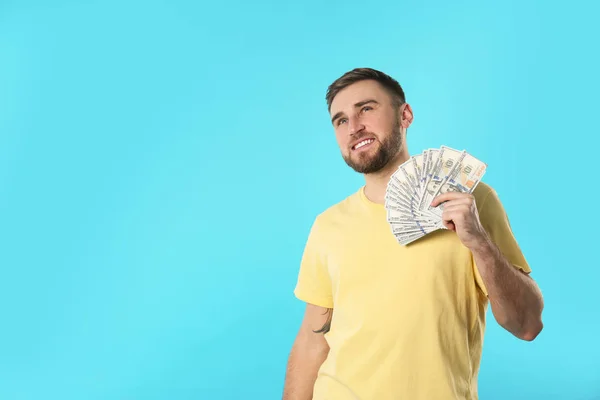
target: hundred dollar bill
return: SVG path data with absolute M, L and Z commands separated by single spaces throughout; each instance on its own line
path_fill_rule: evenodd
M 393 200 L 386 198 L 385 201 L 385 207 L 388 211 L 388 213 L 392 211 L 396 213 L 397 214 L 394 215 L 398 217 L 403 216 L 410 219 L 415 219 L 416 217 L 415 215 L 409 211 L 405 205 L 399 204 Z M 434 219 L 433 215 L 431 218 Z
M 405 192 L 405 190 L 400 183 L 397 183 L 392 180 L 389 181 L 388 187 L 386 192 L 392 200 L 396 200 L 408 206 L 410 203 L 410 195 Z
M 439 151 L 439 154 L 432 168 L 430 176 L 424 189 L 420 204 L 420 209 L 431 210 L 430 204 L 433 200 L 438 192 L 439 187 L 452 172 L 465 156 L 466 152 L 450 148 L 446 146 L 442 146 Z
M 421 168 L 419 164 L 419 160 L 423 158 L 420 154 L 419 156 L 415 157 L 411 157 L 408 161 L 399 168 L 406 177 L 412 191 L 414 206 L 416 209 L 418 206 L 418 202 L 420 198 L 421 194 L 421 187 L 420 182 Z
M 399 222 L 391 222 L 390 225 L 394 234 L 401 233 L 418 232 L 427 233 L 433 230 L 438 229 L 439 225 L 436 221 L 422 221 L 415 219 L 411 221 L 406 220 Z
M 401 174 L 398 179 L 406 181 L 410 189 L 415 193 L 417 192 L 418 185 L 417 172 L 415 171 L 415 167 L 411 157 L 405 162 L 398 167 L 397 175 Z
M 393 233 L 397 235 L 400 234 L 406 234 L 406 235 L 419 233 L 426 234 L 431 232 L 440 228 L 439 219 L 433 220 L 414 219 L 413 221 L 404 221 L 400 222 L 390 223 Z
M 427 168 L 431 152 L 428 150 L 424 150 L 422 154 L 422 162 L 420 170 L 419 181 L 419 187 L 421 188 L 420 192 L 420 196 L 422 196 L 422 189 L 426 186 L 427 178 L 428 173 Z M 420 197 L 419 199 L 419 206 L 420 204 Z
M 416 184 L 416 189 L 420 199 L 421 191 L 421 187 L 420 183 L 422 172 L 423 160 L 423 156 L 424 155 L 420 154 L 419 155 L 413 156 L 410 160 L 413 165 L 413 168 L 415 172 Z
M 407 206 L 412 207 L 410 206 L 415 200 L 416 195 L 408 182 L 404 180 L 400 180 L 398 176 L 393 175 L 390 180 L 388 184 L 388 190 L 394 195 L 406 202 Z
M 419 210 L 409 210 L 405 207 L 386 203 L 387 213 L 386 219 L 391 225 L 398 226 L 402 226 L 420 224 L 424 226 L 430 226 L 436 223 L 438 217 L 434 214 L 430 212 L 426 214 Z
M 440 228 L 436 227 L 418 227 L 408 226 L 406 227 L 392 226 L 392 231 L 394 235 L 403 237 L 415 235 L 419 235 L 423 236 L 428 234 Z
M 420 218 L 420 216 L 415 214 L 409 210 L 404 206 L 395 204 L 393 202 L 386 199 L 385 207 L 387 208 L 388 212 L 393 212 L 398 213 L 393 216 L 397 217 L 404 216 L 410 219 L 415 219 Z M 433 219 L 435 217 L 431 216 L 429 218 Z
M 413 164 L 410 159 L 399 166 L 396 172 L 391 177 L 389 184 L 397 193 L 401 193 L 408 202 L 409 209 L 416 209 L 418 205 L 418 200 L 420 196 L 418 189 L 418 184 Z
M 428 233 L 424 228 L 416 227 L 392 227 L 392 231 L 394 235 L 402 236 L 417 235 L 425 235 Z
M 487 164 L 481 161 L 469 154 L 466 154 L 457 167 L 447 175 L 442 183 L 438 188 L 433 197 L 449 192 L 472 193 L 475 188 L 482 178 L 486 171 Z M 443 203 L 437 207 L 429 207 L 432 212 L 441 217 L 443 210 Z
M 401 205 L 405 207 L 408 207 L 410 203 L 410 196 L 406 193 L 401 183 L 396 180 L 392 178 L 389 181 L 387 185 L 386 194 L 385 198 L 387 203 L 388 201 L 395 205 Z
M 426 236 L 428 233 L 425 234 L 421 233 L 407 233 L 405 234 L 395 234 L 396 238 L 396 239 L 399 243 L 403 245 L 407 245 Z
M 481 161 L 467 153 L 460 163 L 460 166 L 439 189 L 439 194 L 443 194 L 450 191 L 454 191 L 466 193 L 472 193 L 475 188 L 482 178 L 487 168 L 487 164 Z

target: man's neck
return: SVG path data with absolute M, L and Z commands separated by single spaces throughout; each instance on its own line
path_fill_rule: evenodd
M 365 179 L 365 184 L 364 195 L 371 201 L 380 204 L 385 204 L 385 196 L 388 183 L 391 177 L 401 164 L 402 164 L 411 157 L 406 150 L 397 155 L 399 156 L 391 162 L 383 169 L 373 174 L 368 174 L 364 175 Z

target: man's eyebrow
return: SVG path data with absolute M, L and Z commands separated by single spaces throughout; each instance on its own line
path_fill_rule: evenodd
M 370 103 L 379 104 L 376 100 L 372 99 L 367 99 L 362 101 L 361 101 L 354 104 L 354 107 L 357 108 L 362 107 L 362 106 Z M 343 113 L 341 110 L 340 112 L 336 113 L 331 120 L 332 124 L 334 123 L 336 119 L 337 119 L 344 114 Z
M 337 119 L 343 115 L 343 112 L 339 111 L 341 112 L 336 113 L 331 120 L 332 124 L 334 124 L 336 119 Z
M 362 101 L 355 104 L 355 108 L 361 107 L 366 104 L 372 103 L 379 104 L 376 100 L 372 99 L 369 99 Z

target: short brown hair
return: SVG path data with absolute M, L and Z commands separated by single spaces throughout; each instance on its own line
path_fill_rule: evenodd
M 365 80 L 374 80 L 378 82 L 388 91 L 392 98 L 394 107 L 398 107 L 406 102 L 404 91 L 399 83 L 392 77 L 380 71 L 370 68 L 357 68 L 347 72 L 331 84 L 327 89 L 326 98 L 328 109 L 330 111 L 332 101 L 339 92 L 349 86 L 357 82 Z

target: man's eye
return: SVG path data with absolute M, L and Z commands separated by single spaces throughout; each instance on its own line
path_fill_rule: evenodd
M 338 125 L 342 124 L 342 123 L 346 122 L 346 119 L 342 118 L 338 120 Z
M 372 107 L 368 106 L 366 106 L 362 108 L 363 113 L 365 111 L 372 110 Z

